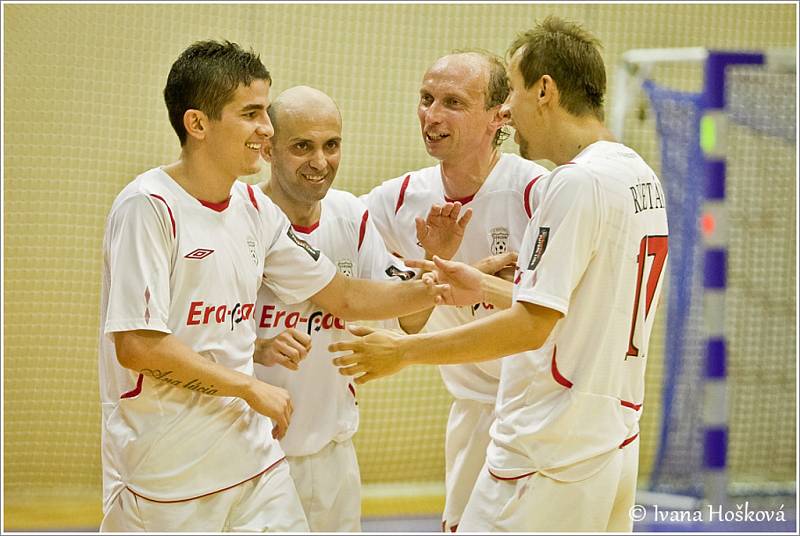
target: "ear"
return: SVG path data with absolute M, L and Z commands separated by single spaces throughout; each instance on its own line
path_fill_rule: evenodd
M 553 102 L 558 103 L 558 89 L 555 80 L 549 75 L 543 75 L 540 79 L 537 89 L 536 97 L 540 105 L 540 106 L 549 104 Z
M 209 120 L 205 113 L 196 109 L 189 109 L 184 113 L 183 120 L 183 124 L 188 136 L 200 140 L 204 139 L 207 133 Z
M 510 108 L 505 104 L 496 105 L 493 109 L 494 111 L 492 119 L 490 123 L 490 127 L 495 131 L 500 128 L 509 124 L 511 119 Z

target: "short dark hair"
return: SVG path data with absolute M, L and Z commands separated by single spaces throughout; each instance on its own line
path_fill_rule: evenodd
M 488 110 L 495 106 L 503 104 L 506 100 L 510 91 L 510 87 L 505 63 L 501 57 L 486 50 L 480 49 L 461 49 L 453 52 L 453 54 L 475 54 L 481 57 L 487 62 L 489 78 L 485 93 L 485 109 Z M 501 127 L 496 131 L 493 143 L 496 147 L 500 145 L 511 135 L 505 127 Z
M 171 67 L 164 90 L 164 97 L 171 123 L 183 147 L 188 136 L 183 123 L 184 113 L 190 109 L 201 110 L 212 119 L 218 120 L 225 105 L 229 102 L 240 85 L 248 86 L 255 80 L 264 80 L 271 84 L 272 80 L 268 71 L 261 61 L 259 56 L 252 51 L 245 51 L 238 44 L 227 41 L 206 40 L 196 42 L 183 51 Z
M 578 24 L 550 15 L 530 30 L 519 35 L 509 49 L 508 56 L 512 57 L 518 50 L 522 49 L 521 56 L 518 66 L 526 87 L 529 88 L 543 76 L 548 74 L 555 81 L 559 90 L 560 104 L 570 113 L 577 116 L 592 114 L 602 121 L 604 115 L 603 106 L 606 87 L 606 75 L 604 63 L 600 51 L 602 45 L 596 38 Z

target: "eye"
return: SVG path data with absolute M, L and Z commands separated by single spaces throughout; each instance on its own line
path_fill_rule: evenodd
M 336 149 L 340 146 L 340 142 L 337 140 L 329 140 L 326 145 L 327 148 L 332 150 Z
M 428 105 L 433 101 L 432 97 L 428 94 L 422 94 L 420 97 L 420 103 L 423 104 Z
M 448 106 L 453 107 L 457 107 L 461 105 L 462 104 L 460 100 L 453 98 L 448 98 L 446 102 Z
M 298 150 L 303 151 L 307 150 L 309 146 L 308 142 L 304 141 L 302 141 L 297 143 L 293 146 Z

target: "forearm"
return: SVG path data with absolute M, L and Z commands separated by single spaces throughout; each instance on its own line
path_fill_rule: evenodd
M 416 334 L 424 328 L 428 321 L 433 311 L 433 308 L 429 308 L 422 311 L 403 316 L 398 319 L 401 329 L 408 334 Z
M 529 304 L 515 303 L 510 308 L 461 326 L 437 332 L 414 335 L 403 338 L 400 349 L 401 357 L 406 365 L 415 364 L 434 364 L 441 365 L 480 362 L 539 348 L 546 340 L 561 314 L 553 310 Z
M 177 388 L 182 388 L 204 393 L 214 396 L 234 396 L 247 400 L 250 395 L 254 378 L 211 361 L 197 353 L 173 335 L 149 330 L 138 330 L 126 332 L 115 333 L 115 342 L 118 358 L 121 365 L 151 378 L 171 384 Z
M 502 309 L 507 309 L 511 307 L 513 302 L 512 299 L 514 284 L 494 275 L 485 274 L 481 281 L 481 286 L 484 296 L 484 302 L 492 304 Z

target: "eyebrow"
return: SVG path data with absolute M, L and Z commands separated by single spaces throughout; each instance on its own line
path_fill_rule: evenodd
M 264 110 L 268 108 L 261 104 L 253 103 L 247 105 L 243 107 L 240 111 L 244 112 L 248 112 L 254 110 Z

